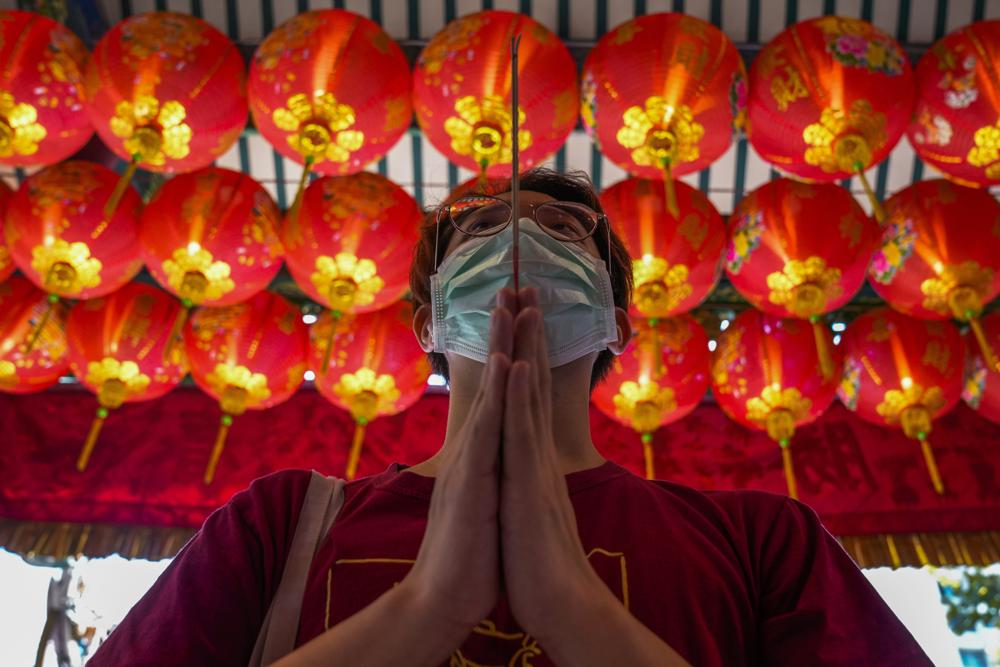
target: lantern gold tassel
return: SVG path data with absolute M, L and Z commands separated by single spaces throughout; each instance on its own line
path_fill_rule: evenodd
M 653 437 L 652 433 L 646 432 L 641 434 L 645 464 L 645 471 L 646 479 L 651 480 L 655 479 L 654 463 L 652 441 Z
M 111 218 L 114 214 L 127 188 L 130 184 L 136 172 L 138 165 L 138 155 L 134 155 L 119 179 L 113 191 L 105 205 L 104 214 L 107 218 Z
M 51 316 L 52 312 L 59 300 L 58 296 L 50 293 L 47 297 L 47 305 L 40 321 L 36 324 L 31 332 L 25 347 L 25 353 L 30 353 L 34 348 L 41 333 L 47 324 Z
M 314 161 L 314 157 L 310 155 L 305 158 L 302 174 L 298 186 L 295 198 L 291 207 L 288 212 L 288 220 L 297 221 L 299 212 L 304 194 L 312 168 Z
M 1000 372 L 996 355 L 986 336 L 984 331 L 978 318 L 973 317 L 968 320 L 972 331 L 976 339 L 988 367 L 992 372 Z
M 885 211 L 872 188 L 863 169 L 859 167 L 856 172 L 864 190 L 872 206 L 874 216 L 877 222 L 882 223 L 886 217 Z
M 672 174 L 672 167 L 669 160 L 664 160 L 663 164 L 665 193 L 667 208 L 671 215 L 676 219 L 679 215 L 679 208 L 676 196 L 676 191 L 674 181 Z
M 812 326 L 819 362 L 820 370 L 824 380 L 830 380 L 834 374 L 834 367 L 828 342 L 826 336 L 826 331 L 819 316 L 814 316 L 809 319 Z
M 82 450 L 79 456 L 76 467 L 79 472 L 85 471 L 97 440 L 105 420 L 108 415 L 108 409 L 102 406 L 97 409 L 94 420 L 93 420 Z
M 345 476 L 348 481 L 353 480 L 356 474 L 365 433 L 365 428 L 368 421 L 363 418 L 356 419 L 356 425 L 347 463 Z
M 779 443 L 781 449 L 787 488 L 789 497 L 795 500 L 798 500 L 797 486 L 792 457 L 790 449 L 790 441 L 786 439 L 782 439 Z
M 213 481 L 216 468 L 224 448 L 228 433 L 230 427 L 233 419 L 232 415 L 227 414 L 223 414 L 220 423 L 213 449 L 204 476 L 204 484 L 208 485 Z
M 170 356 L 176 345 L 183 338 L 182 334 L 183 328 L 190 314 L 191 305 L 185 300 L 184 305 L 178 313 L 175 319 L 163 351 L 163 363 L 166 364 L 170 363 Z
M 944 488 L 932 449 L 925 433 L 921 433 L 919 439 L 926 464 L 934 489 L 938 495 L 944 495 Z
M 333 341 L 337 328 L 337 323 L 342 315 L 341 311 L 337 310 L 331 310 L 331 319 L 329 332 L 326 339 L 326 346 L 324 351 L 321 369 L 321 375 L 325 375 L 328 369 L 332 351 Z

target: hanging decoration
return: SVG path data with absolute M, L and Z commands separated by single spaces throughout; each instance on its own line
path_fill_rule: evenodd
M 264 291 L 241 303 L 223 307 L 204 307 L 193 312 L 187 321 L 184 331 L 185 348 L 190 361 L 192 378 L 199 387 L 218 401 L 223 412 L 218 433 L 204 476 L 204 484 L 211 484 L 232 420 L 250 409 L 265 409 L 286 401 L 301 384 L 307 367 L 308 330 L 298 309 L 278 295 Z
M 297 216 L 286 218 L 282 234 L 288 268 L 298 285 L 312 298 L 330 309 L 335 318 L 350 312 L 366 312 L 383 308 L 401 298 L 408 289 L 409 269 L 421 219 L 420 210 L 411 196 L 387 178 L 370 172 L 361 172 L 355 175 L 319 178 L 307 187 Z M 330 359 L 324 358 L 318 373 L 325 373 Z M 328 343 L 323 349 L 332 350 L 333 346 Z
M 798 494 L 790 446 L 796 428 L 814 421 L 829 407 L 835 395 L 840 374 L 842 353 L 827 340 L 836 371 L 833 377 L 827 379 L 819 371 L 819 358 L 813 334 L 806 324 L 796 319 L 783 319 L 752 309 L 747 309 L 733 320 L 727 329 L 720 334 L 712 363 L 712 391 L 719 405 L 729 416 L 742 425 L 765 432 L 780 445 L 789 496 L 798 499 Z M 829 332 L 823 329 L 822 336 L 829 337 Z
M 730 39 L 716 27 L 700 19 L 680 13 L 659 13 L 636 17 L 605 34 L 588 55 L 582 70 L 582 115 L 584 127 L 604 155 L 627 172 L 644 178 L 664 180 L 668 210 L 677 218 L 679 210 L 674 183 L 676 177 L 704 169 L 721 156 L 731 144 L 733 129 L 743 129 L 746 115 L 747 79 L 742 60 Z
M 910 118 L 915 91 L 913 73 L 902 47 L 889 35 L 866 21 L 840 16 L 825 16 L 795 23 L 775 37 L 755 58 L 750 71 L 749 138 L 756 152 L 782 172 L 807 180 L 828 182 L 858 176 L 872 204 L 877 221 L 885 216 L 864 171 L 884 160 L 900 138 Z
M 966 348 L 968 352 L 962 396 L 966 403 L 981 415 L 995 423 L 1000 424 L 1000 369 L 989 366 L 979 346 L 967 333 L 965 336 Z M 996 311 L 982 318 L 981 326 L 990 348 L 1000 350 L 1000 311 Z
M 143 209 L 139 230 L 145 264 L 158 283 L 180 299 L 184 307 L 174 329 L 172 340 L 176 340 L 193 306 L 227 306 L 243 301 L 266 288 L 281 268 L 282 249 L 278 233 L 281 215 L 277 206 L 266 190 L 248 175 L 220 167 L 209 167 L 192 173 L 179 175 L 166 182 Z
M 883 229 L 881 247 L 874 255 L 869 270 L 869 281 L 876 292 L 894 308 L 909 315 L 923 319 L 955 319 L 969 323 L 990 368 L 999 368 L 996 352 L 986 339 L 978 320 L 984 306 L 1000 293 L 1000 204 L 987 191 L 968 188 L 943 179 L 917 182 L 896 194 L 886 202 L 887 219 Z
M 509 47 L 511 38 L 520 32 L 521 38 L 518 54 L 519 126 L 517 141 L 520 170 L 527 170 L 543 161 L 561 147 L 577 122 L 578 97 L 575 63 L 567 48 L 556 35 L 527 15 L 505 11 L 489 10 L 466 15 L 454 20 L 432 38 L 416 61 L 413 80 L 413 102 L 417 120 L 426 138 L 453 163 L 479 173 L 481 180 L 511 177 L 512 128 Z
M 14 273 L 16 267 L 11 257 L 3 234 L 0 234 L 0 282 L 5 280 Z M 4 224 L 8 204 L 14 193 L 4 181 L 0 180 L 0 229 Z
M 615 357 L 609 375 L 592 391 L 592 402 L 605 414 L 639 433 L 642 443 L 647 479 L 655 479 L 653 443 L 653 434 L 659 427 L 678 421 L 694 410 L 705 395 L 709 385 L 710 355 L 707 336 L 695 318 L 688 313 L 672 317 L 643 319 L 633 318 L 634 338 L 624 354 Z
M 178 385 L 187 373 L 187 363 L 182 346 L 172 346 L 170 355 L 164 353 L 170 343 L 170 331 L 181 307 L 176 300 L 154 286 L 140 283 L 130 283 L 107 296 L 78 303 L 70 311 L 66 330 L 70 365 L 75 376 L 88 389 L 96 394 L 99 406 L 77 463 L 77 468 L 81 473 L 85 470 L 105 420 L 111 411 L 124 403 L 144 401 L 159 398 Z
M 138 167 L 154 172 L 183 173 L 206 167 L 232 147 L 246 126 L 247 108 L 244 63 L 235 45 L 209 23 L 191 15 L 168 12 L 151 12 L 130 17 L 112 26 L 97 43 L 86 76 L 87 112 L 102 141 L 128 164 L 115 193 L 106 203 L 108 216 L 117 207 L 120 195 Z
M 863 210 L 848 191 L 836 185 L 820 183 L 809 184 L 782 178 L 766 183 L 750 193 L 739 203 L 730 219 L 725 264 L 727 275 L 733 286 L 757 308 L 774 316 L 807 319 L 812 324 L 821 370 L 825 379 L 834 379 L 835 370 L 823 316 L 847 303 L 862 286 L 870 258 L 878 245 L 879 227 Z
M 66 346 L 66 310 L 62 304 L 55 305 L 37 337 L 36 343 L 29 349 L 27 343 L 36 327 L 50 307 L 47 295 L 22 276 L 13 276 L 0 283 L 0 392 L 21 394 L 41 391 L 55 384 L 69 368 Z
M 658 182 L 631 177 L 608 188 L 600 196 L 601 204 L 614 231 L 620 236 L 633 259 L 634 288 L 631 311 L 634 318 L 663 318 L 686 312 L 700 304 L 714 288 L 719 278 L 725 241 L 725 225 L 719 213 L 704 194 L 682 182 L 676 183 L 677 215 L 669 213 L 663 188 Z
M 430 369 L 426 355 L 417 344 L 412 331 L 413 306 L 407 301 L 399 301 L 381 310 L 335 317 L 331 312 L 324 312 L 310 330 L 310 364 L 316 373 L 315 386 L 327 400 L 350 413 L 356 425 L 345 473 L 346 480 L 355 479 L 367 424 L 378 417 L 398 414 L 414 404 L 424 393 Z M 330 360 L 326 370 L 322 371 L 324 360 Z M 326 348 L 332 344 L 332 352 Z
M 906 435 L 919 441 L 933 486 L 938 494 L 944 494 L 944 488 L 928 438 L 934 419 L 945 414 L 955 406 L 962 392 L 966 350 L 958 329 L 951 322 L 918 320 L 884 307 L 863 314 L 849 325 L 843 337 L 844 369 L 838 393 L 841 403 L 871 423 L 901 428 Z
M 267 36 L 256 51 L 250 65 L 249 99 L 255 125 L 264 137 L 279 153 L 305 166 L 290 217 L 295 217 L 309 174 L 314 171 L 325 175 L 343 175 L 355 173 L 384 156 L 410 126 L 412 115 L 409 66 L 400 46 L 376 23 L 355 13 L 339 9 L 300 12 Z
M 1000 20 L 989 20 L 971 24 L 954 31 L 938 41 L 922 56 L 915 69 L 917 96 L 913 117 L 907 130 L 909 139 L 921 160 L 934 166 L 949 178 L 962 185 L 980 187 L 1000 184 Z
M 84 74 L 90 57 L 82 41 L 70 29 L 38 13 L 0 9 L 0 108 L 0 164 L 13 167 L 51 165 L 68 158 L 84 146 L 94 133 L 84 109 Z
M 108 294 L 122 287 L 142 268 L 137 227 L 142 200 L 130 186 L 123 191 L 120 204 L 110 217 L 105 214 L 104 205 L 115 190 L 118 177 L 114 172 L 93 162 L 67 161 L 38 172 L 26 179 L 8 203 L 4 235 L 14 264 L 36 285 L 47 292 L 51 303 L 55 304 L 59 298 L 88 299 Z M 44 316 L 35 329 L 36 334 L 43 330 L 46 320 Z M 33 336 L 28 344 L 29 350 L 35 343 Z

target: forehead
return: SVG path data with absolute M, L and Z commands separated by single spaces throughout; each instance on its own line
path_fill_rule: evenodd
M 519 196 L 521 204 L 527 204 L 538 205 L 547 202 L 555 201 L 555 198 L 547 194 L 530 190 L 521 190 Z M 494 195 L 497 198 L 510 203 L 511 199 L 511 192 L 508 191 Z

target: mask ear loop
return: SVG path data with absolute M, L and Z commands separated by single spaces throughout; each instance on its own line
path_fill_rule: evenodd
M 512 37 L 510 44 L 511 56 L 511 73 L 512 85 L 511 90 L 512 150 L 511 207 L 511 215 L 513 227 L 513 246 L 512 251 L 513 273 L 513 283 L 515 295 L 519 294 L 519 132 L 518 69 L 518 48 L 521 37 L 520 33 Z

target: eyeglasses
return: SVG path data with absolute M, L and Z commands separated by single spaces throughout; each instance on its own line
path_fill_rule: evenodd
M 488 195 L 474 195 L 461 198 L 438 210 L 436 222 L 435 260 L 437 256 L 440 227 L 445 217 L 455 230 L 467 237 L 486 237 L 502 232 L 513 221 L 513 210 L 510 202 Z M 543 202 L 533 207 L 531 216 L 541 229 L 557 240 L 568 243 L 580 242 L 594 235 L 601 223 L 607 221 L 606 216 L 581 203 L 560 201 Z M 610 233 L 608 239 L 608 253 L 605 257 L 610 257 Z

